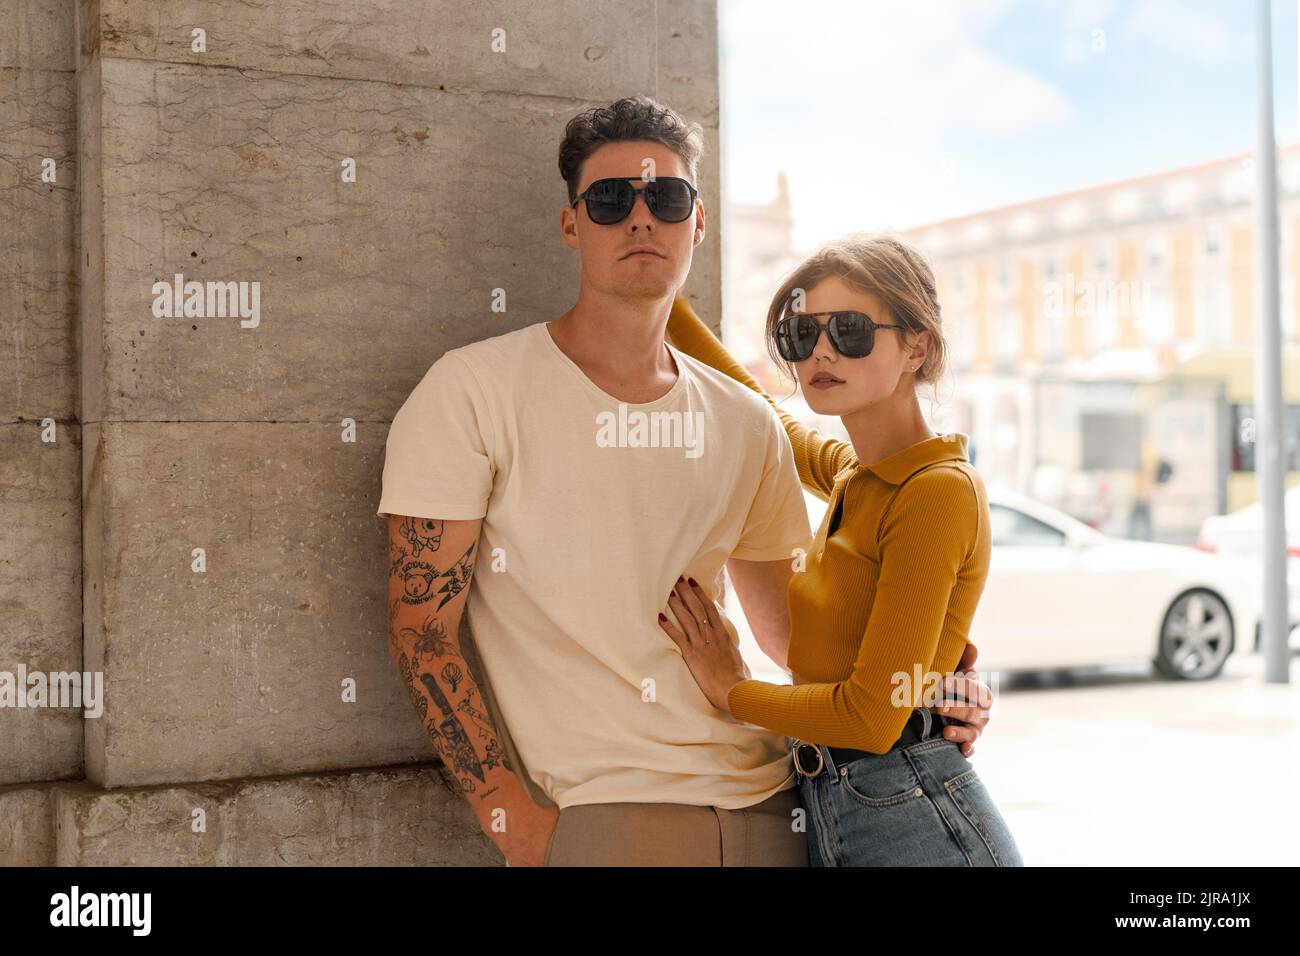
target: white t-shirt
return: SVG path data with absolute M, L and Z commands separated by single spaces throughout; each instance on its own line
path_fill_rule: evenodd
M 379 513 L 445 519 L 484 519 L 466 611 L 497 712 L 533 783 L 559 806 L 611 802 L 658 802 L 742 808 L 795 784 L 786 737 L 732 718 L 709 703 L 657 619 L 678 576 L 692 576 L 718 598 L 726 559 L 791 560 L 812 538 L 790 442 L 766 401 L 757 393 L 668 344 L 680 374 L 671 389 L 653 403 L 623 404 L 595 385 L 557 345 L 544 322 L 448 351 L 434 363 L 395 416 L 388 436 Z

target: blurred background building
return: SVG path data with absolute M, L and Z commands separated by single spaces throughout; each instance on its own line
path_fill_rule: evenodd
M 977 464 L 987 481 L 1027 493 L 1113 535 L 1191 544 L 1204 517 L 1238 509 L 1253 502 L 1253 380 L 1255 240 L 1251 206 L 1253 175 L 1249 156 L 1239 155 L 1155 174 L 1102 184 L 899 230 L 927 254 L 934 266 L 952 353 L 951 372 L 927 410 L 936 429 L 967 432 Z M 783 173 L 770 203 L 729 205 L 724 253 L 724 332 L 732 348 L 774 395 L 788 395 L 794 387 L 766 358 L 762 332 L 771 294 L 803 255 L 793 249 L 789 183 Z M 1299 144 L 1281 149 L 1284 364 L 1288 485 L 1300 483 L 1300 155 Z M 796 395 L 785 406 L 844 438 L 838 421 L 816 419 Z

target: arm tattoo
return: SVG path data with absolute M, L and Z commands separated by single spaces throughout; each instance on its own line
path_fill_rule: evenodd
M 390 541 L 390 575 L 402 580 L 402 595 L 390 602 L 390 638 L 405 685 L 440 758 L 458 779 L 464 793 L 484 798 L 497 791 L 498 786 L 479 793 L 480 786 L 486 783 L 485 771 L 498 767 L 514 772 L 497 737 L 494 718 L 485 694 L 479 692 L 485 681 L 483 668 L 467 626 L 461 631 L 459 646 L 447 633 L 447 624 L 436 617 L 438 611 L 468 586 L 473 572 L 476 541 L 446 571 L 440 571 L 431 561 L 439 549 L 444 528 L 443 520 L 407 518 L 399 528 L 402 542 Z M 416 625 L 397 623 L 403 607 L 428 603 L 441 594 L 441 601 Z M 483 747 L 485 756 L 480 760 L 467 730 L 472 726 Z M 431 700 L 437 713 L 429 713 Z
M 444 595 L 435 610 L 439 610 L 463 590 L 468 584 L 473 572 L 473 554 L 477 543 L 471 543 L 462 556 L 445 572 L 438 570 L 428 562 L 412 559 L 403 561 L 400 570 L 404 587 L 404 601 L 409 604 L 419 604 L 429 602 L 439 595 Z

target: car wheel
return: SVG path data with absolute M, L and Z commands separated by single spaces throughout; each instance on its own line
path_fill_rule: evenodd
M 1233 648 L 1233 624 L 1227 605 L 1216 593 L 1205 589 L 1193 589 L 1179 596 L 1169 608 L 1162 623 L 1155 666 L 1162 675 L 1175 679 L 1200 680 L 1211 678 L 1219 674 Z

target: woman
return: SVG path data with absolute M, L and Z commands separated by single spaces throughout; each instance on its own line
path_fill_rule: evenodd
M 768 346 L 796 377 L 813 412 L 840 415 L 852 443 L 825 438 L 774 406 L 792 443 L 801 482 L 830 503 L 809 554 L 796 556 L 788 587 L 790 686 L 750 679 L 714 603 L 693 580 L 679 582 L 667 602 L 678 624 L 659 614 L 660 625 L 678 645 L 700 688 L 714 705 L 740 719 L 788 735 L 808 815 L 810 865 L 1024 865 L 1010 831 L 959 745 L 942 735 L 943 719 L 929 709 L 942 701 L 942 676 L 957 667 L 990 561 L 989 513 L 984 485 L 968 460 L 966 435 L 935 435 L 924 422 L 915 385 L 935 381 L 944 373 L 946 347 L 932 272 L 920 253 L 892 236 L 860 235 L 830 243 L 792 272 L 774 297 L 767 318 Z M 771 399 L 680 298 L 674 304 L 667 330 L 674 345 Z

